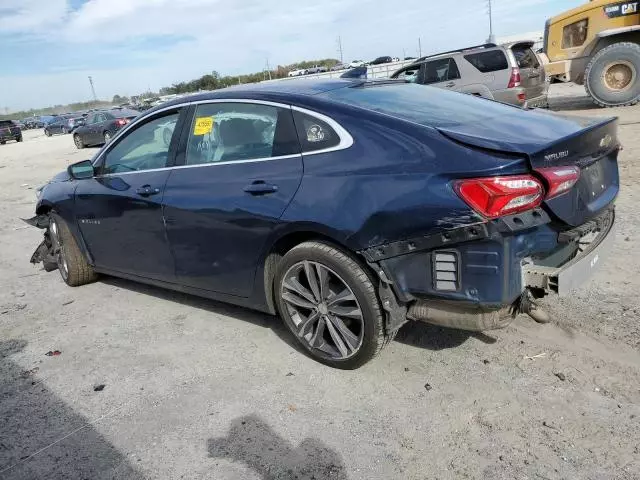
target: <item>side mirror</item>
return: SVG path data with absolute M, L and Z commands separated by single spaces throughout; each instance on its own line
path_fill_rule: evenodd
M 67 170 L 70 176 L 75 179 L 86 179 L 94 177 L 94 168 L 92 163 L 90 160 L 86 160 L 70 165 Z

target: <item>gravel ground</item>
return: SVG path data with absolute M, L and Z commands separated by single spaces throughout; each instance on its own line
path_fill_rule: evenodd
M 618 202 L 619 229 L 614 252 L 598 274 L 571 297 L 546 301 L 554 322 L 541 326 L 521 316 L 507 329 L 476 335 L 415 323 L 404 326 L 397 338 L 376 360 L 357 371 L 335 371 L 314 362 L 299 351 L 278 319 L 243 309 L 112 278 L 76 289 L 66 287 L 56 272 L 48 273 L 27 263 L 42 234 L 18 220 L 32 216 L 36 188 L 70 163 L 90 157 L 92 149 L 77 151 L 69 136 L 44 137 L 40 132 L 25 132 L 25 143 L 0 146 L 0 406 L 0 478 L 241 479 L 602 479 L 640 479 L 640 246 L 640 163 L 640 107 L 606 110 L 593 108 L 579 87 L 554 84 L 551 108 L 571 114 L 620 116 L 622 190 Z

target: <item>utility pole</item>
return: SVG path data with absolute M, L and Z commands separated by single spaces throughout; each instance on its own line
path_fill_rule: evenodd
M 495 38 L 493 32 L 492 11 L 492 0 L 487 0 L 488 13 L 489 19 L 489 26 L 490 30 L 489 35 L 487 42 L 488 43 L 495 43 Z
M 340 62 L 343 63 L 344 63 L 343 56 L 343 52 L 341 40 L 341 36 L 338 36 L 337 40 L 339 57 L 340 57 Z
M 272 80 L 271 71 L 269 64 L 269 60 L 267 56 L 266 60 L 266 64 L 265 69 L 266 67 L 266 72 L 268 72 L 269 81 L 270 80 Z
M 419 50 L 418 48 L 419 53 L 418 57 L 420 58 L 422 57 L 421 40 L 421 39 L 422 38 L 418 37 L 418 42 Z
M 91 76 L 88 76 L 88 77 L 90 84 L 93 97 L 94 102 L 97 102 L 97 98 L 94 87 L 93 81 Z

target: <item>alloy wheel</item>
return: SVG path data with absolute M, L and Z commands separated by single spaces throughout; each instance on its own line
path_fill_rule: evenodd
M 362 309 L 354 293 L 344 280 L 335 272 L 321 263 L 306 260 L 297 263 L 290 267 L 283 277 L 280 294 L 295 328 L 298 337 L 321 356 L 334 360 L 341 360 L 349 358 L 356 354 L 362 345 L 364 334 L 364 322 Z
M 50 228 L 49 228 L 53 250 L 58 268 L 64 280 L 66 281 L 68 277 L 69 273 L 68 263 L 63 250 L 62 245 L 59 229 L 58 225 L 56 221 L 52 219 L 50 223 Z
M 104 135 L 104 139 L 105 143 L 108 143 L 111 139 L 111 134 L 109 132 L 105 132 Z

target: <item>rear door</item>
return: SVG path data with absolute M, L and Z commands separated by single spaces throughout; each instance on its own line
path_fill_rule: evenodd
M 524 42 L 513 45 L 510 49 L 513 55 L 517 65 L 520 69 L 521 79 L 521 85 L 526 91 L 526 99 L 534 99 L 546 93 L 548 86 L 544 69 L 540 63 L 537 56 L 532 49 L 533 42 Z
M 461 78 L 459 69 L 454 59 L 450 57 L 446 57 L 430 61 L 423 64 L 424 73 L 422 82 L 426 85 L 457 91 L 461 86 Z
M 207 290 L 244 297 L 252 293 L 258 260 L 270 235 L 298 188 L 303 174 L 302 158 L 290 107 L 271 104 L 234 102 L 226 101 L 199 104 L 183 141 L 185 154 L 180 166 L 173 169 L 167 183 L 163 200 L 167 235 L 175 260 L 178 281 L 182 284 Z

